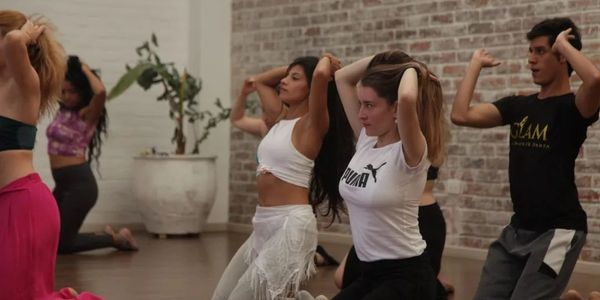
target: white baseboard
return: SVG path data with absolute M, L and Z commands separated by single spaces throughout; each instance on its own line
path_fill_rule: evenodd
M 141 223 L 113 223 L 109 225 L 111 225 L 116 231 L 120 228 L 126 227 L 130 229 L 132 231 L 144 231 L 145 229 L 144 225 Z M 102 232 L 107 224 L 99 224 L 93 223 L 91 224 L 83 224 L 80 230 L 82 232 Z
M 351 235 L 347 234 L 328 232 L 322 232 L 320 231 L 318 236 L 319 242 L 325 242 L 338 244 L 347 245 L 349 246 L 353 244 Z
M 584 261 L 578 261 L 577 263 L 574 271 L 578 273 L 592 275 L 600 275 L 600 263 L 596 263 Z
M 253 230 L 253 226 L 249 224 L 233 223 L 228 223 L 227 225 L 228 231 L 232 232 L 241 233 L 245 233 L 250 234 Z
M 202 232 L 227 232 L 228 230 L 228 223 L 206 223 Z
M 486 259 L 487 253 L 487 249 L 470 248 L 457 246 L 444 246 L 444 256 L 459 258 L 469 259 L 483 261 Z

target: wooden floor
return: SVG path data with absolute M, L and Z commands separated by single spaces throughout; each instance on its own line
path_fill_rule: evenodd
M 119 252 L 111 250 L 99 250 L 76 255 L 59 256 L 56 269 L 56 287 L 72 286 L 79 290 L 91 291 L 109 300 L 148 300 L 209 299 L 226 265 L 237 249 L 244 241 L 247 235 L 238 233 L 204 233 L 199 238 L 181 239 L 156 239 L 140 232 L 137 236 L 141 248 L 140 252 Z M 443 260 L 442 274 L 455 285 L 456 291 L 453 300 L 471 300 L 479 278 L 482 262 L 477 260 L 460 259 L 448 257 Z M 308 282 L 306 289 L 314 294 L 323 294 L 330 297 L 337 292 L 332 280 L 335 267 L 319 268 L 319 273 Z M 575 273 L 572 277 L 568 288 L 575 288 L 586 294 L 593 289 L 600 290 L 600 277 Z M 348 249 L 347 245 L 321 243 L 334 256 L 341 259 Z

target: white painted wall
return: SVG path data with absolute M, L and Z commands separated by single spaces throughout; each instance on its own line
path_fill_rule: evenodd
M 190 56 L 189 64 L 191 72 L 199 75 L 203 82 L 203 86 L 199 101 L 206 107 L 210 107 L 218 97 L 226 107 L 231 107 L 231 90 L 230 86 L 231 78 L 230 70 L 231 42 L 231 0 L 204 0 L 198 1 L 190 0 Z M 226 126 L 222 124 L 216 128 L 211 133 L 208 140 L 201 145 L 201 152 L 218 155 L 217 170 L 218 185 L 217 190 L 217 200 L 208 222 L 217 223 L 228 223 L 229 195 L 229 144 L 230 128 L 228 120 Z
M 77 54 L 93 68 L 100 68 L 103 82 L 109 90 L 124 71 L 124 63 L 136 61 L 135 48 L 150 37 L 151 32 L 155 32 L 159 40 L 160 50 L 163 60 L 174 61 L 179 66 L 188 68 L 192 74 L 200 76 L 203 80 L 203 89 L 200 95 L 201 101 L 211 104 L 217 96 L 229 107 L 230 103 L 229 71 L 231 0 L 185 0 L 169 1 L 147 0 L 109 0 L 83 1 L 61 0 L 0 0 L 1 9 L 16 9 L 28 14 L 39 13 L 49 18 L 58 27 L 58 37 L 69 54 Z M 164 151 L 173 152 L 175 147 L 169 142 L 175 125 L 168 117 L 167 103 L 154 101 L 160 90 L 145 92 L 135 86 L 119 98 L 108 103 L 107 107 L 109 114 L 109 136 L 102 149 L 99 184 L 100 196 L 97 204 L 85 221 L 88 227 L 109 223 L 116 224 L 139 223 L 141 219 L 131 195 L 132 156 L 152 146 Z M 219 125 L 201 149 L 201 154 L 218 155 L 218 185 L 217 200 L 208 223 L 223 223 L 227 221 L 229 164 L 229 122 Z M 53 186 L 47 156 L 45 130 L 49 120 L 43 120 L 39 125 L 34 160 L 37 169 L 49 186 Z

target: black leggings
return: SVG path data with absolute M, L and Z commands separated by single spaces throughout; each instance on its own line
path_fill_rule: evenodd
M 440 207 L 437 202 L 433 204 L 419 207 L 418 215 L 419 219 L 419 229 L 421 234 L 427 245 L 425 250 L 430 260 L 433 269 L 436 276 L 439 275 L 441 267 L 441 263 L 446 237 L 446 225 L 444 217 Z
M 381 260 L 373 262 L 359 262 L 358 267 L 361 275 L 350 284 L 341 290 L 332 300 L 383 300 L 396 299 L 419 300 L 431 300 L 435 299 L 436 287 L 435 277 L 426 254 L 420 256 L 405 259 L 391 260 Z
M 55 183 L 53 194 L 56 199 L 59 209 L 61 222 L 58 254 L 66 254 L 114 246 L 113 237 L 107 234 L 83 233 L 78 233 L 85 218 L 96 202 L 98 195 L 98 189 L 96 181 L 88 163 L 64 167 L 51 170 Z
M 438 204 L 433 204 L 419 207 L 418 216 L 419 214 L 419 226 L 420 232 L 427 245 L 425 250 L 431 266 L 435 275 L 439 274 L 441 266 L 441 262 L 446 236 L 446 223 L 442 212 Z M 359 267 L 360 261 L 357 256 L 354 246 L 353 245 L 348 254 L 345 265 L 342 281 L 342 288 L 346 288 L 362 275 Z M 437 285 L 438 294 L 436 299 L 446 299 L 446 294 L 444 288 L 438 280 Z

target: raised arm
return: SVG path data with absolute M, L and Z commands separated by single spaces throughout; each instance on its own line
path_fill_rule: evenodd
M 360 133 L 362 126 L 359 120 L 358 116 L 360 105 L 356 89 L 356 85 L 364 74 L 370 61 L 372 60 L 373 56 L 369 56 L 342 68 L 335 73 L 335 79 L 338 91 L 348 120 L 354 133 L 356 139 Z
M 398 88 L 397 115 L 397 125 L 402 143 L 406 163 L 410 166 L 417 166 L 423 157 L 424 152 L 426 148 L 426 140 L 421 130 L 416 108 L 418 99 L 419 89 L 419 83 L 417 71 L 413 68 L 408 68 L 403 74 Z M 426 99 L 421 100 L 426 102 Z
M 502 118 L 499 111 L 493 104 L 487 103 L 471 105 L 471 101 L 475 87 L 477 81 L 482 68 L 498 66 L 501 63 L 483 49 L 477 49 L 474 53 L 463 79 L 457 91 L 452 108 L 451 119 L 454 124 L 464 126 L 483 128 L 487 128 L 502 125 Z
M 583 117 L 588 118 L 592 116 L 597 111 L 600 106 L 600 72 L 593 62 L 591 61 L 579 51 L 570 44 L 568 40 L 574 38 L 570 33 L 573 29 L 569 28 L 558 35 L 554 44 L 552 50 L 564 56 L 573 69 L 581 79 L 582 83 L 576 94 L 576 106 Z
M 322 138 L 327 132 L 329 127 L 329 119 L 327 103 L 329 81 L 332 80 L 333 75 L 340 67 L 340 63 L 337 58 L 330 54 L 325 54 L 319 61 L 313 73 L 309 97 L 308 120 L 309 126 L 314 129 L 313 133 L 319 134 Z
M 263 120 L 259 118 L 250 117 L 245 114 L 247 96 L 255 91 L 253 79 L 246 79 L 243 83 L 240 93 L 237 98 L 237 99 L 232 108 L 230 117 L 230 121 L 233 126 L 241 130 L 257 136 L 261 137 L 265 135 L 267 131 L 267 126 Z
M 93 95 L 89 105 L 87 107 L 80 109 L 80 115 L 87 124 L 94 125 L 97 123 L 103 112 L 106 100 L 106 90 L 102 82 L 91 70 L 87 64 L 81 63 L 81 67 L 83 72 L 88 80 L 90 84 Z
M 3 47 L 6 65 L 9 72 L 24 95 L 30 95 L 34 91 L 39 92 L 39 80 L 36 72 L 29 61 L 28 52 L 28 46 L 36 43 L 37 39 L 46 28 L 42 25 L 34 25 L 29 19 L 19 30 L 13 30 L 7 33 L 4 37 L 4 43 Z
M 283 104 L 279 98 L 276 88 L 282 78 L 284 78 L 287 72 L 287 66 L 282 66 L 280 67 L 274 68 L 254 76 L 254 82 L 256 90 L 257 91 L 263 108 L 263 112 L 266 118 L 275 120 L 280 114 L 283 108 Z

